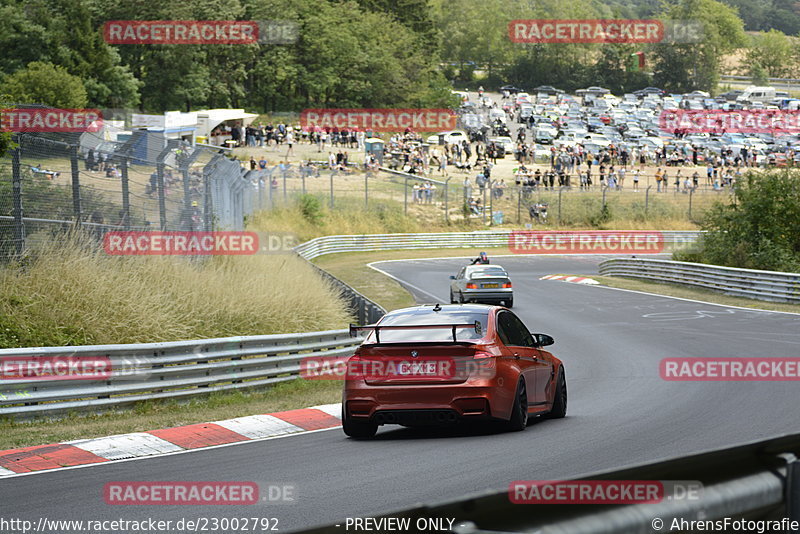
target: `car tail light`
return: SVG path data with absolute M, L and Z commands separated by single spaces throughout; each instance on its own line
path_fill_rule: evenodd
M 504 288 L 512 288 L 512 283 L 510 282 L 506 282 L 501 286 Z
M 491 353 L 485 352 L 476 352 L 473 359 L 478 361 L 476 362 L 480 367 L 485 368 L 494 368 L 496 361 L 495 357 Z
M 477 289 L 477 285 L 476 283 L 468 282 L 465 287 L 467 288 L 465 289 Z

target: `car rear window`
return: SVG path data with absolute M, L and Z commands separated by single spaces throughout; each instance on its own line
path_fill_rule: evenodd
M 418 311 L 390 314 L 384 317 L 377 325 L 382 326 L 419 325 L 458 324 L 473 324 L 477 321 L 480 325 L 479 332 L 474 327 L 456 328 L 456 338 L 457 342 L 466 341 L 476 341 L 482 339 L 486 334 L 489 311 L 460 310 L 434 312 L 432 308 L 424 311 Z M 437 328 L 433 329 L 381 330 L 379 334 L 380 344 L 419 342 L 453 342 L 452 328 Z M 377 344 L 377 338 L 374 331 L 369 333 L 364 344 Z
M 470 274 L 470 278 L 500 277 L 508 277 L 507 272 L 503 268 L 495 266 L 496 267 L 489 267 L 481 268 L 473 270 Z

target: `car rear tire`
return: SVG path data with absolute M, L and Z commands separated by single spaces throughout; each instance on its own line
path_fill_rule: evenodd
M 563 366 L 559 371 L 554 398 L 553 406 L 550 412 L 546 416 L 546 418 L 551 419 L 563 418 L 566 416 L 567 404 L 567 389 L 565 375 L 563 368 Z
M 343 409 L 342 425 L 344 433 L 351 438 L 360 439 L 368 439 L 374 437 L 377 431 L 378 425 L 374 423 L 368 422 L 354 421 L 346 416 Z
M 514 403 L 512 407 L 512 411 L 511 416 L 507 423 L 507 427 L 509 431 L 521 431 L 526 429 L 528 420 L 528 408 L 527 393 L 525 383 L 523 379 L 520 378 L 516 391 Z
M 505 301 L 504 302 L 506 307 L 508 308 L 512 308 L 513 306 L 513 298 Z
M 450 291 L 450 304 L 456 304 L 457 302 L 454 297 L 452 289 Z

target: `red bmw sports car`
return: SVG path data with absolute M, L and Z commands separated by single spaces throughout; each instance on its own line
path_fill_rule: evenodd
M 531 415 L 559 418 L 566 416 L 567 386 L 562 362 L 541 347 L 553 344 L 553 338 L 545 334 L 532 334 L 512 311 L 504 307 L 469 304 L 420 306 L 391 311 L 373 326 L 351 326 L 351 335 L 363 330 L 369 333 L 348 362 L 342 402 L 344 433 L 355 438 L 368 438 L 374 436 L 379 426 L 386 424 L 409 426 L 452 423 L 469 420 L 501 420 L 511 430 L 524 430 Z

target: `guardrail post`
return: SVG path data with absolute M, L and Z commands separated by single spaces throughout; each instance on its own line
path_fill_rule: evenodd
M 781 456 L 787 461 L 786 472 L 785 495 L 786 510 L 785 511 L 786 515 L 790 521 L 800 521 L 800 463 L 794 454 L 786 453 Z
M 14 224 L 13 225 L 15 252 L 16 256 L 21 256 L 24 249 L 25 238 L 23 217 L 22 200 L 21 196 L 22 190 L 22 186 L 20 162 L 20 148 L 16 148 L 11 151 L 12 161 L 12 212 Z

